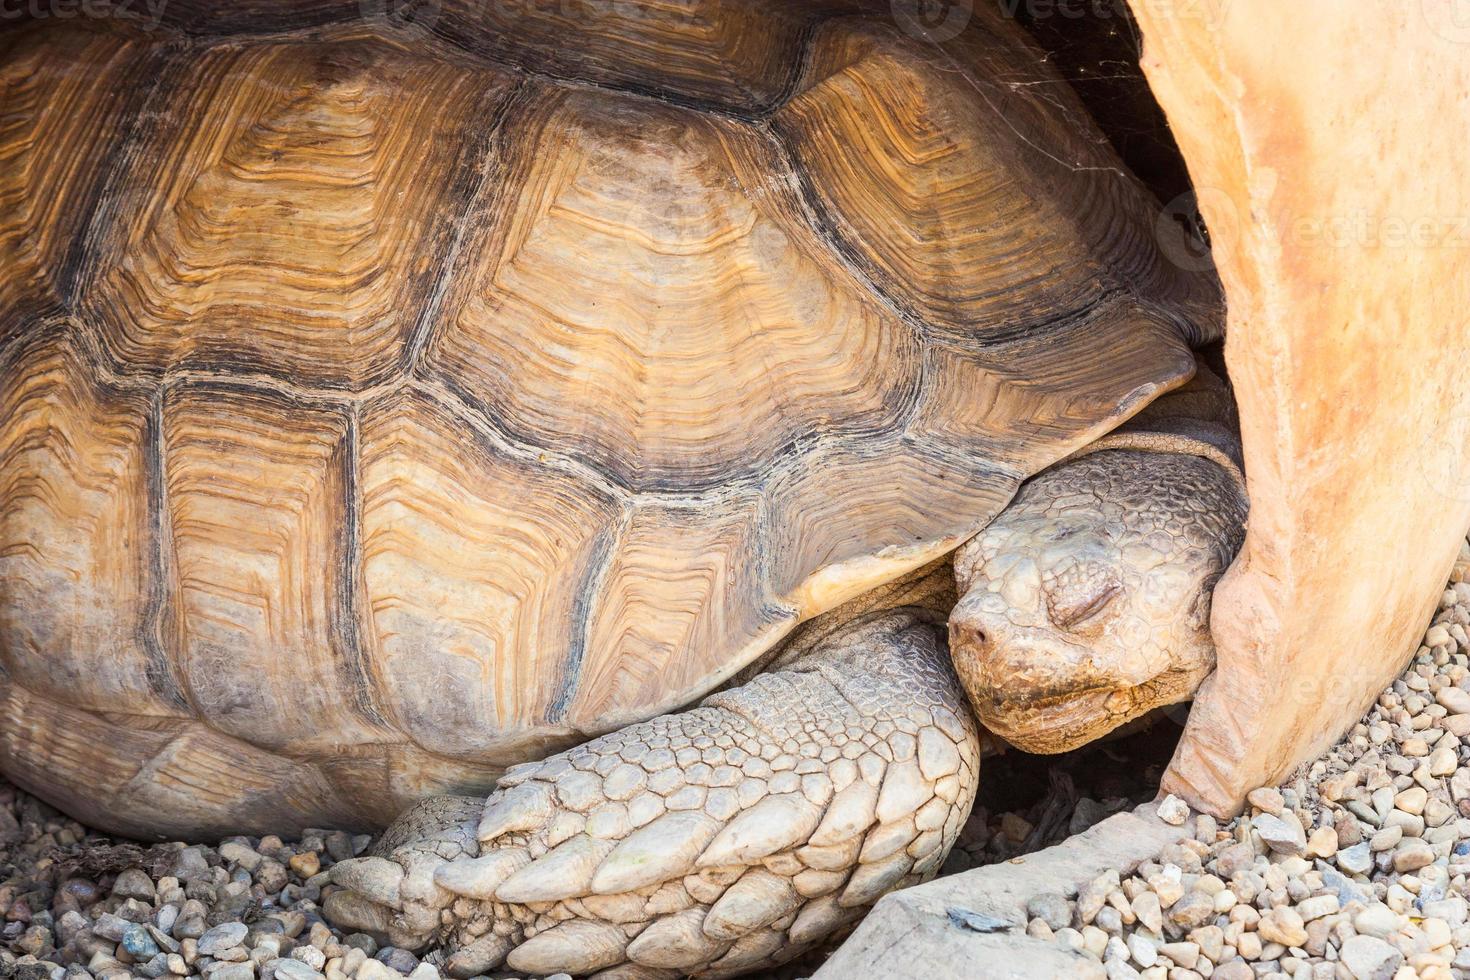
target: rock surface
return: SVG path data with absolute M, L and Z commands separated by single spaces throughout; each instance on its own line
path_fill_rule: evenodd
M 1286 8 L 1277 0 L 1137 0 L 1128 4 L 1143 38 L 1143 70 L 1185 161 L 1228 301 L 1226 357 L 1238 403 L 1252 505 L 1245 547 L 1212 596 L 1212 628 L 1219 668 L 1201 690 L 1164 788 L 1214 813 L 1229 814 L 1251 788 L 1290 781 L 1296 768 L 1326 753 L 1401 669 L 1433 608 L 1432 599 L 1470 521 L 1470 387 L 1464 380 L 1470 353 L 1470 276 L 1464 275 L 1466 236 L 1438 232 L 1470 215 L 1470 184 L 1456 155 L 1470 124 L 1470 18 L 1458 0 L 1345 4 L 1338 0 L 1300 0 Z

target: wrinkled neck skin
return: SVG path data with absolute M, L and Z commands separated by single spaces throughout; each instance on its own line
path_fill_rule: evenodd
M 1081 746 L 1158 707 L 1189 699 L 1216 662 L 1209 629 L 1211 591 L 1242 544 L 1247 505 L 1240 475 L 1215 461 L 1191 454 L 1120 449 L 1102 451 L 1057 465 L 1027 482 L 1007 510 L 955 555 L 955 577 L 961 597 L 950 618 L 950 647 L 955 667 L 979 719 L 993 733 L 1025 751 L 1056 754 Z

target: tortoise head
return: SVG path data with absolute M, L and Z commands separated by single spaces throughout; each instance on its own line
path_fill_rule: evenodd
M 956 554 L 955 568 L 960 600 L 950 617 L 950 647 L 958 674 L 983 725 L 1024 751 L 1052 753 L 1074 749 L 1157 707 L 1187 700 L 1215 664 L 1208 624 L 1212 588 L 1240 546 L 1246 502 L 1238 477 L 1219 463 L 1193 455 L 1110 449 L 1056 466 L 1028 482 L 1005 512 Z

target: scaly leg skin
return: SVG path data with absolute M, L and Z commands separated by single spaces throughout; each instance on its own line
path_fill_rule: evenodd
M 464 798 L 431 799 L 412 808 L 388 831 L 371 856 L 335 865 L 331 881 L 346 888 L 327 897 L 327 915 L 341 925 L 385 932 L 396 946 L 446 946 L 448 974 L 467 978 L 504 964 L 515 971 L 620 977 L 730 976 L 791 960 L 849 925 L 884 893 L 935 875 L 970 809 L 977 784 L 980 742 L 947 653 L 943 619 L 913 607 L 868 615 L 831 635 L 790 666 L 706 699 L 699 707 L 625 728 L 558 755 L 510 770 L 483 808 Z

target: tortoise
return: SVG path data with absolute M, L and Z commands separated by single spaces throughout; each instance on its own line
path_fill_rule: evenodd
M 973 803 L 983 745 L 966 701 L 991 735 L 1032 752 L 1066 752 L 1190 696 L 1215 666 L 1209 625 L 1210 593 L 1243 541 L 1246 497 L 1227 388 L 1204 367 L 1194 383 L 1155 402 L 1124 426 L 1030 479 L 998 517 L 952 555 L 899 577 L 796 628 L 772 659 L 689 711 L 657 717 L 508 771 L 490 797 L 437 796 L 414 805 L 378 840 L 371 854 L 333 865 L 325 912 L 333 921 L 408 948 L 446 946 L 448 975 L 469 978 L 504 964 L 517 971 L 636 978 L 738 975 L 796 958 L 849 928 L 882 894 L 936 874 Z
M 563 5 L 445 1 L 410 29 L 333 1 L 221 6 L 175 0 L 154 31 L 122 19 L 35 21 L 0 37 L 0 407 L 0 771 L 90 824 L 143 838 L 285 832 L 313 825 L 379 829 L 414 804 L 369 857 L 339 865 L 328 910 L 412 945 L 449 944 L 457 976 L 507 962 L 516 970 L 738 971 L 789 956 L 842 926 L 886 890 L 936 873 L 979 778 L 977 730 L 947 651 L 945 617 L 958 595 L 941 560 L 963 544 L 953 654 L 981 719 L 1018 743 L 1073 744 L 1186 694 L 1208 668 L 1208 588 L 1230 554 L 1244 499 L 1227 454 L 1183 425 L 1125 439 L 1118 426 L 1196 374 L 1194 350 L 1220 338 L 1223 303 L 1214 277 L 1170 264 L 1174 229 L 1016 25 L 979 10 L 961 32 L 925 35 L 878 3 L 759 0 Z M 1097 521 L 1157 520 L 1132 548 L 1071 553 L 1049 538 L 1085 470 Z M 1029 477 L 1047 470 L 1013 505 L 1025 532 L 992 522 Z M 1038 615 L 1080 629 L 1065 645 L 1045 639 Z M 1125 616 L 1132 588 L 1154 604 Z

